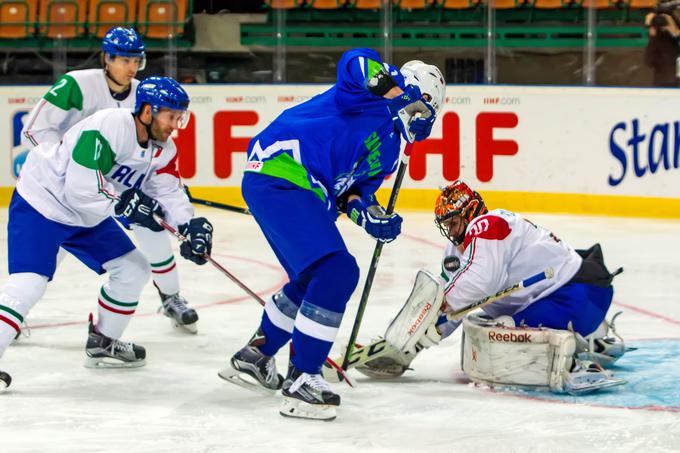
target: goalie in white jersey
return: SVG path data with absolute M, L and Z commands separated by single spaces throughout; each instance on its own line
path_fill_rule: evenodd
M 134 76 L 146 66 L 145 46 L 141 38 L 132 28 L 114 27 L 103 37 L 101 59 L 102 69 L 91 69 L 71 71 L 60 77 L 28 115 L 22 133 L 22 144 L 30 149 L 42 143 L 58 143 L 66 131 L 78 122 L 103 109 L 110 108 L 135 108 L 135 90 L 140 82 Z M 150 263 L 153 281 L 159 292 L 164 314 L 185 332 L 196 333 L 198 316 L 195 310 L 188 307 L 187 302 L 180 294 L 179 277 L 169 235 L 163 231 L 157 231 L 126 224 L 134 233 L 140 248 Z M 126 178 L 130 185 L 134 183 L 129 174 Z
M 414 302 L 416 289 L 387 331 L 384 340 L 401 350 L 387 357 L 377 358 L 357 368 L 373 377 L 395 377 L 405 372 L 416 354 L 423 349 L 436 344 L 464 323 L 462 370 L 474 381 L 500 385 L 539 386 L 576 393 L 622 384 L 600 365 L 610 364 L 625 352 L 623 343 L 606 336 L 609 327 L 604 320 L 613 298 L 612 275 L 605 267 L 599 245 L 578 252 L 550 232 L 511 212 L 500 209 L 488 211 L 481 196 L 460 180 L 443 189 L 436 203 L 435 220 L 442 234 L 448 239 L 440 280 L 432 279 L 431 286 L 438 288 L 431 303 Z M 482 307 L 486 315 L 449 320 L 446 313 L 457 311 L 541 272 L 551 268 L 551 275 Z
M 148 262 L 113 218 L 113 214 L 125 217 L 129 223 L 155 231 L 162 230 L 153 216 L 159 215 L 189 239 L 180 246 L 181 256 L 203 265 L 212 245 L 212 226 L 205 218 L 193 218 L 193 209 L 184 191 L 176 169 L 176 150 L 170 135 L 186 121 L 189 98 L 183 88 L 173 79 L 162 77 L 149 77 L 137 87 L 135 109 L 104 109 L 78 123 L 67 131 L 60 143 L 42 143 L 29 154 L 10 202 L 8 232 L 8 262 L 10 275 L 0 294 L 0 356 L 20 328 L 23 319 L 42 296 L 55 271 L 58 248 L 63 247 L 96 273 L 109 273 L 109 278 L 99 292 L 97 325 L 91 321 L 86 349 L 86 366 L 143 366 L 146 352 L 141 346 L 119 340 L 136 309 L 140 293 L 151 273 Z M 0 387 L 10 384 L 9 374 L 0 372 Z M 126 181 L 134 181 L 133 187 L 128 187 Z

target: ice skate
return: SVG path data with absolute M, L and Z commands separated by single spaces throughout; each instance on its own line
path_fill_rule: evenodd
M 98 332 L 92 321 L 92 317 L 90 317 L 89 332 L 86 348 L 86 358 L 84 366 L 88 368 L 131 368 L 144 366 L 146 353 L 144 348 L 133 343 L 110 338 Z
M 159 290 L 162 306 L 158 309 L 163 311 L 163 314 L 171 320 L 173 327 L 177 330 L 193 334 L 197 334 L 197 327 L 198 315 L 195 310 L 187 306 L 187 301 L 178 293 L 171 295 L 162 294 Z
M 320 374 L 312 374 L 304 373 L 291 366 L 282 387 L 283 401 L 279 413 L 284 417 L 311 419 L 329 421 L 336 419 L 336 409 L 340 404 L 340 396 L 334 393 Z
M 257 344 L 259 331 L 248 344 L 237 352 L 230 360 L 230 364 L 226 367 L 218 372 L 218 376 L 230 382 L 245 388 L 268 396 L 273 394 L 282 387 L 283 377 L 277 373 L 275 361 L 274 357 L 267 356 L 261 352 L 255 344 Z
M 627 352 L 635 351 L 637 348 L 630 347 L 626 346 L 624 341 L 620 335 L 616 332 L 615 323 L 616 318 L 623 312 L 618 312 L 612 317 L 610 321 L 603 321 L 596 331 L 585 337 L 577 335 L 577 357 L 580 359 L 593 361 L 604 367 L 608 367 L 612 365 Z
M 574 367 L 567 377 L 565 378 L 564 391 L 572 395 L 581 395 L 625 384 L 625 379 L 614 377 L 611 371 L 605 370 L 598 363 L 584 360 L 576 360 Z
M 12 380 L 11 376 L 7 373 L 3 371 L 0 371 L 0 393 L 1 393 L 7 388 L 11 385 Z

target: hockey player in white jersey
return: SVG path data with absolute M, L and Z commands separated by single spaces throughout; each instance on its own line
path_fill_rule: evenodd
M 143 70 L 146 64 L 145 47 L 141 37 L 131 28 L 114 27 L 103 37 L 101 59 L 102 69 L 91 69 L 71 71 L 60 77 L 28 115 L 22 133 L 22 144 L 30 149 L 44 142 L 58 143 L 66 131 L 79 121 L 103 109 L 110 108 L 125 108 L 132 109 L 135 105 L 135 91 L 139 83 L 135 77 L 138 71 Z M 186 299 L 180 295 L 179 277 L 169 235 L 163 231 L 154 231 L 134 225 L 124 225 L 134 232 L 138 245 L 150 263 L 153 282 L 159 292 L 164 314 L 185 332 L 196 333 L 198 316 L 195 310 L 188 307 Z
M 109 273 L 109 280 L 101 286 L 98 297 L 98 319 L 96 326 L 91 319 L 86 347 L 86 367 L 135 367 L 145 365 L 144 347 L 119 340 L 135 311 L 141 291 L 151 274 L 148 262 L 112 216 L 124 216 L 129 223 L 156 231 L 162 230 L 153 216 L 159 215 L 181 232 L 187 239 L 180 247 L 182 256 L 198 264 L 204 264 L 212 243 L 212 225 L 204 218 L 194 218 L 192 206 L 183 190 L 176 168 L 176 150 L 170 135 L 186 122 L 189 99 L 183 88 L 173 79 L 161 77 L 146 78 L 137 88 L 135 109 L 104 109 L 78 123 L 67 131 L 60 143 L 42 143 L 31 151 L 20 174 L 9 208 L 8 241 L 9 278 L 0 293 L 0 357 L 19 329 L 24 317 L 41 297 L 56 268 L 56 257 L 59 247 L 64 248 L 98 274 Z M 9 384 L 9 374 L 0 372 L 0 386 Z
M 439 343 L 463 323 L 462 369 L 474 381 L 497 385 L 535 386 L 573 393 L 581 393 L 623 383 L 601 366 L 610 364 L 626 351 L 623 342 L 607 336 L 609 328 L 604 319 L 613 298 L 612 275 L 605 267 L 600 246 L 596 245 L 587 250 L 577 251 L 550 232 L 509 211 L 499 209 L 488 211 L 481 196 L 461 181 L 456 181 L 441 192 L 435 207 L 436 224 L 449 242 L 446 247 L 440 280 L 431 279 L 430 286 L 437 288 L 429 302 L 412 295 L 385 333 L 385 340 L 390 344 L 400 344 L 392 354 L 366 362 L 357 369 L 373 377 L 396 377 L 404 373 L 419 351 Z M 539 273 L 545 269 L 552 269 L 551 278 L 544 279 L 483 307 L 485 316 L 471 315 L 464 319 L 448 320 L 445 313 L 461 309 Z

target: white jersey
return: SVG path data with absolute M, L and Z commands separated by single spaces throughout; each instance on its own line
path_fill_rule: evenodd
M 78 122 L 102 109 L 113 108 L 124 108 L 133 109 L 135 102 L 135 90 L 140 81 L 132 79 L 130 92 L 124 100 L 117 100 L 111 95 L 103 69 L 88 69 L 84 70 L 71 71 L 59 78 L 43 97 L 33 108 L 25 121 L 21 136 L 22 144 L 30 149 L 44 142 L 56 143 L 61 139 L 65 132 Z
M 456 247 L 450 242 L 446 248 L 445 257 L 456 256 L 460 261 L 460 268 L 453 273 L 443 269 L 442 277 L 445 282 L 445 298 L 448 305 L 455 310 L 482 299 L 529 277 L 533 276 L 550 267 L 554 270 L 554 277 L 532 285 L 483 308 L 491 316 L 512 315 L 522 310 L 536 301 L 547 296 L 569 282 L 579 270 L 582 260 L 572 247 L 557 238 L 549 231 L 530 222 L 519 215 L 505 210 L 497 209 L 475 219 L 467 227 L 464 241 L 461 247 Z
M 166 221 L 175 226 L 188 222 L 193 216 L 193 209 L 182 187 L 177 168 L 177 151 L 171 138 L 166 142 L 149 141 L 146 148 L 139 145 L 132 111 L 127 109 L 104 109 L 81 121 L 67 131 L 60 143 L 42 143 L 30 152 L 22 169 L 17 184 L 17 191 L 30 205 L 47 218 L 66 225 L 93 227 L 114 213 L 114 207 L 121 192 L 129 188 L 138 188 L 159 202 L 164 211 Z

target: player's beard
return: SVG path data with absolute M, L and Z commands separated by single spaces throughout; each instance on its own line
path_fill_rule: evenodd
M 165 135 L 163 129 L 155 118 L 152 117 L 152 120 L 148 128 L 149 135 L 152 140 L 164 142 L 167 141 L 172 132 L 170 132 L 166 137 L 162 137 Z

